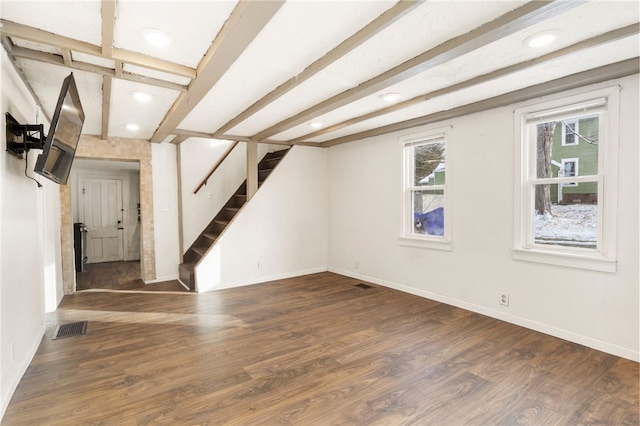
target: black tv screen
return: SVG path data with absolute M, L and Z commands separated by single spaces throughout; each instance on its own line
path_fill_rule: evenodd
M 78 93 L 73 73 L 64 79 L 51 124 L 43 149 L 43 153 L 38 156 L 34 171 L 59 184 L 66 184 L 69 175 L 76 149 L 79 140 L 85 117 Z

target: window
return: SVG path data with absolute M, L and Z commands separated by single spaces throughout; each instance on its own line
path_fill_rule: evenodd
M 403 220 L 400 243 L 407 245 L 414 245 L 433 248 L 450 249 L 450 230 L 449 209 L 447 203 L 448 196 L 447 183 L 448 164 L 445 159 L 448 128 L 441 128 L 435 130 L 401 138 L 403 157 Z
M 562 129 L 562 146 L 574 145 L 578 145 L 578 141 L 576 135 L 578 132 L 578 120 L 574 119 L 569 120 L 564 120 L 560 122 Z
M 516 152 L 515 229 L 514 255 L 516 259 L 610 272 L 615 272 L 616 206 L 618 87 L 519 109 L 515 113 L 518 148 Z
M 569 177 L 578 176 L 578 166 L 579 158 L 572 158 L 568 159 L 561 159 L 561 168 L 558 172 L 558 177 Z M 579 184 L 575 182 L 568 182 L 562 184 L 561 183 L 562 187 L 576 186 Z M 557 202 L 561 202 L 560 198 Z

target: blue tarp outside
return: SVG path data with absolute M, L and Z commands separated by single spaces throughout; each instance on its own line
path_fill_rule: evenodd
M 414 212 L 414 216 L 415 226 L 418 231 L 424 230 L 424 233 L 431 235 L 440 236 L 444 236 L 444 208 L 440 207 L 425 213 Z

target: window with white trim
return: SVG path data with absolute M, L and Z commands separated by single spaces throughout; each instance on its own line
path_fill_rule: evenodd
M 558 177 L 567 177 L 578 176 L 579 158 L 563 158 L 561 161 L 561 168 L 558 172 Z M 566 183 L 560 184 L 564 187 L 578 186 L 578 183 L 574 182 L 568 182 Z M 559 199 L 556 201 L 561 204 L 562 200 Z
M 561 126 L 562 132 L 562 145 L 564 146 L 573 145 L 577 145 L 579 142 L 575 135 L 579 132 L 578 125 L 578 119 L 571 119 L 569 120 L 564 120 L 560 123 L 562 127 Z
M 448 127 L 400 138 L 403 154 L 403 219 L 401 237 L 401 244 L 444 249 L 449 249 L 450 237 L 450 214 L 448 204 L 447 174 L 449 170 L 446 160 L 446 151 Z
M 620 90 L 616 87 L 518 109 L 515 113 L 517 138 L 516 161 L 514 257 L 518 259 L 615 273 L 615 245 L 616 231 L 618 94 Z M 568 132 L 572 135 L 568 144 Z M 570 153 L 571 157 L 563 157 Z

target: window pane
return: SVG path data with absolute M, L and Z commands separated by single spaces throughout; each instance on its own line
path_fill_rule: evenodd
M 414 170 L 414 180 L 413 185 L 417 186 L 432 185 L 440 185 L 445 183 L 445 146 L 444 142 L 413 146 Z
M 536 178 L 547 178 L 567 176 L 589 176 L 598 175 L 599 115 L 588 115 L 580 117 L 536 124 Z M 567 174 L 566 163 L 562 159 L 572 159 L 575 167 L 567 171 L 574 174 Z
M 574 158 L 572 159 L 562 159 L 562 163 L 558 171 L 558 177 L 566 177 L 579 176 L 579 168 L 578 164 L 579 158 Z M 564 183 L 563 186 L 566 187 L 576 186 L 579 184 L 574 182 L 572 183 Z
M 413 219 L 413 233 L 438 236 L 444 236 L 444 194 L 442 190 L 425 190 L 421 191 L 412 191 Z
M 596 181 L 568 188 L 561 185 L 535 185 L 536 197 L 542 196 L 547 188 L 549 197 L 549 209 L 543 213 L 534 208 L 534 242 L 538 244 L 597 249 L 598 221 L 597 186 Z M 536 199 L 536 205 L 541 200 Z
M 562 121 L 562 124 L 565 126 L 564 131 L 564 141 L 565 145 L 572 145 L 576 143 L 576 133 L 577 131 L 576 126 L 576 122 L 574 121 L 568 122 L 570 121 Z

